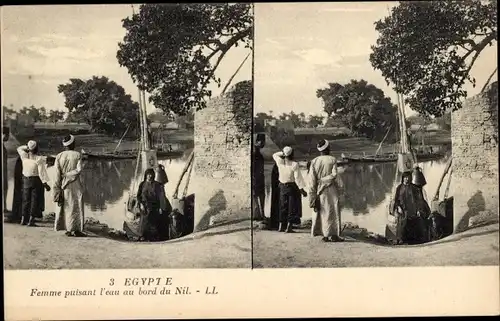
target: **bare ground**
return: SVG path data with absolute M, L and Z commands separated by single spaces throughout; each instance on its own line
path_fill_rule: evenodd
M 107 269 L 162 268 L 251 268 L 251 243 L 250 220 L 237 223 L 227 225 L 196 233 L 174 240 L 163 242 L 149 243 L 121 241 L 105 238 L 87 231 L 88 237 L 75 238 L 65 236 L 64 233 L 54 231 L 51 223 L 38 223 L 39 227 L 30 227 L 8 223 L 4 224 L 4 269 Z
M 368 267 L 441 266 L 492 265 L 499 265 L 499 223 L 494 223 L 486 226 L 478 227 L 448 237 L 434 242 L 422 245 L 400 246 L 383 245 L 359 240 L 344 234 L 346 241 L 341 243 L 325 243 L 321 241 L 321 237 L 310 237 L 310 229 L 301 229 L 293 234 L 289 234 L 265 230 L 254 230 L 254 241 L 253 254 L 254 268 L 321 267 Z

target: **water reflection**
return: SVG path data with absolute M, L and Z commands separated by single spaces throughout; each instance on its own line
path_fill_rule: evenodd
M 83 171 L 81 177 L 85 189 L 84 193 L 85 207 L 85 216 L 94 218 L 108 225 L 112 228 L 121 229 L 126 211 L 126 204 L 130 190 L 134 184 L 134 175 L 136 167 L 136 160 L 98 161 L 93 160 L 84 162 Z M 165 187 L 166 192 L 169 199 L 171 198 L 175 186 L 179 179 L 183 168 L 187 160 L 187 156 L 181 158 L 158 160 L 164 166 L 169 179 Z M 15 162 L 14 158 L 8 159 L 8 174 L 9 176 L 7 198 L 7 208 L 12 209 L 13 188 L 14 184 L 13 175 Z M 45 213 L 58 211 L 57 205 L 52 200 L 52 196 L 50 192 L 46 192 Z M 55 172 L 53 167 L 48 168 L 48 175 L 51 180 L 50 185 L 54 184 L 53 183 Z M 184 191 L 184 181 L 180 187 L 180 191 Z M 188 194 L 192 193 L 192 189 L 188 187 L 187 192 Z M 140 180 L 144 176 L 141 173 Z
M 351 222 L 369 230 L 369 231 L 381 234 L 385 234 L 385 225 L 387 221 L 387 211 L 393 192 L 399 181 L 396 177 L 397 167 L 397 163 L 383 163 L 379 164 L 362 164 L 344 167 L 340 169 L 339 174 L 344 186 L 344 194 L 341 198 L 342 211 L 341 218 L 343 222 Z M 437 185 L 446 165 L 446 159 L 418 163 L 427 179 L 427 184 L 424 188 L 424 194 L 429 198 L 433 196 L 436 190 Z M 270 217 L 271 195 L 271 191 L 270 180 L 272 167 L 273 163 L 268 163 L 265 168 L 266 180 L 266 189 L 265 212 L 266 216 Z M 303 212 L 303 219 L 311 219 L 312 211 L 308 206 L 308 202 L 302 202 Z M 302 175 L 307 175 L 307 171 L 303 169 Z

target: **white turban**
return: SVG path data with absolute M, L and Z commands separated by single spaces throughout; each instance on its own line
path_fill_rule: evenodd
M 329 145 L 329 141 L 327 140 L 326 139 L 324 144 L 320 146 L 319 143 L 317 147 L 318 151 L 322 152 L 322 151 L 326 150 Z
M 74 136 L 72 135 L 71 134 L 69 140 L 65 141 L 64 139 L 63 142 L 63 146 L 66 147 L 70 145 L 74 142 Z
M 292 154 L 293 150 L 291 147 L 287 146 L 286 145 L 283 149 L 283 155 L 286 157 L 290 156 Z
M 37 146 L 37 145 L 36 141 L 32 140 L 30 140 L 29 142 L 28 140 L 27 146 L 30 151 L 34 150 Z

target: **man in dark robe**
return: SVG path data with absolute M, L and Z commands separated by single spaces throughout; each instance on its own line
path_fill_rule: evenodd
M 264 147 L 265 143 L 263 135 L 258 135 L 254 145 L 253 153 L 252 166 L 252 199 L 253 207 L 252 214 L 253 220 L 260 221 L 265 219 L 264 211 L 265 195 L 265 186 L 264 163 L 264 159 L 262 154 L 260 150 Z
M 6 212 L 7 208 L 6 203 L 8 187 L 8 180 L 7 163 L 8 155 L 6 147 L 4 142 L 8 141 L 10 137 L 10 131 L 8 127 L 3 127 L 3 133 L 2 138 L 3 142 L 2 159 L 2 168 L 3 184 L 2 189 L 3 187 L 3 211 Z

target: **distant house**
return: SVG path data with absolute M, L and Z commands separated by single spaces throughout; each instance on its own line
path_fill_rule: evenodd
M 423 125 L 417 124 L 412 124 L 409 128 L 410 131 L 413 132 L 419 131 L 423 129 L 424 129 Z
M 433 123 L 426 126 L 426 131 L 438 131 L 442 129 L 441 126 L 435 123 Z
M 276 127 L 283 129 L 293 130 L 294 129 L 294 125 L 292 121 L 290 120 L 277 120 L 276 123 Z
M 152 129 L 160 129 L 171 130 L 176 130 L 180 129 L 180 125 L 176 122 L 175 121 L 171 121 L 171 122 L 164 123 L 158 122 L 153 122 L 149 124 L 149 127 Z

